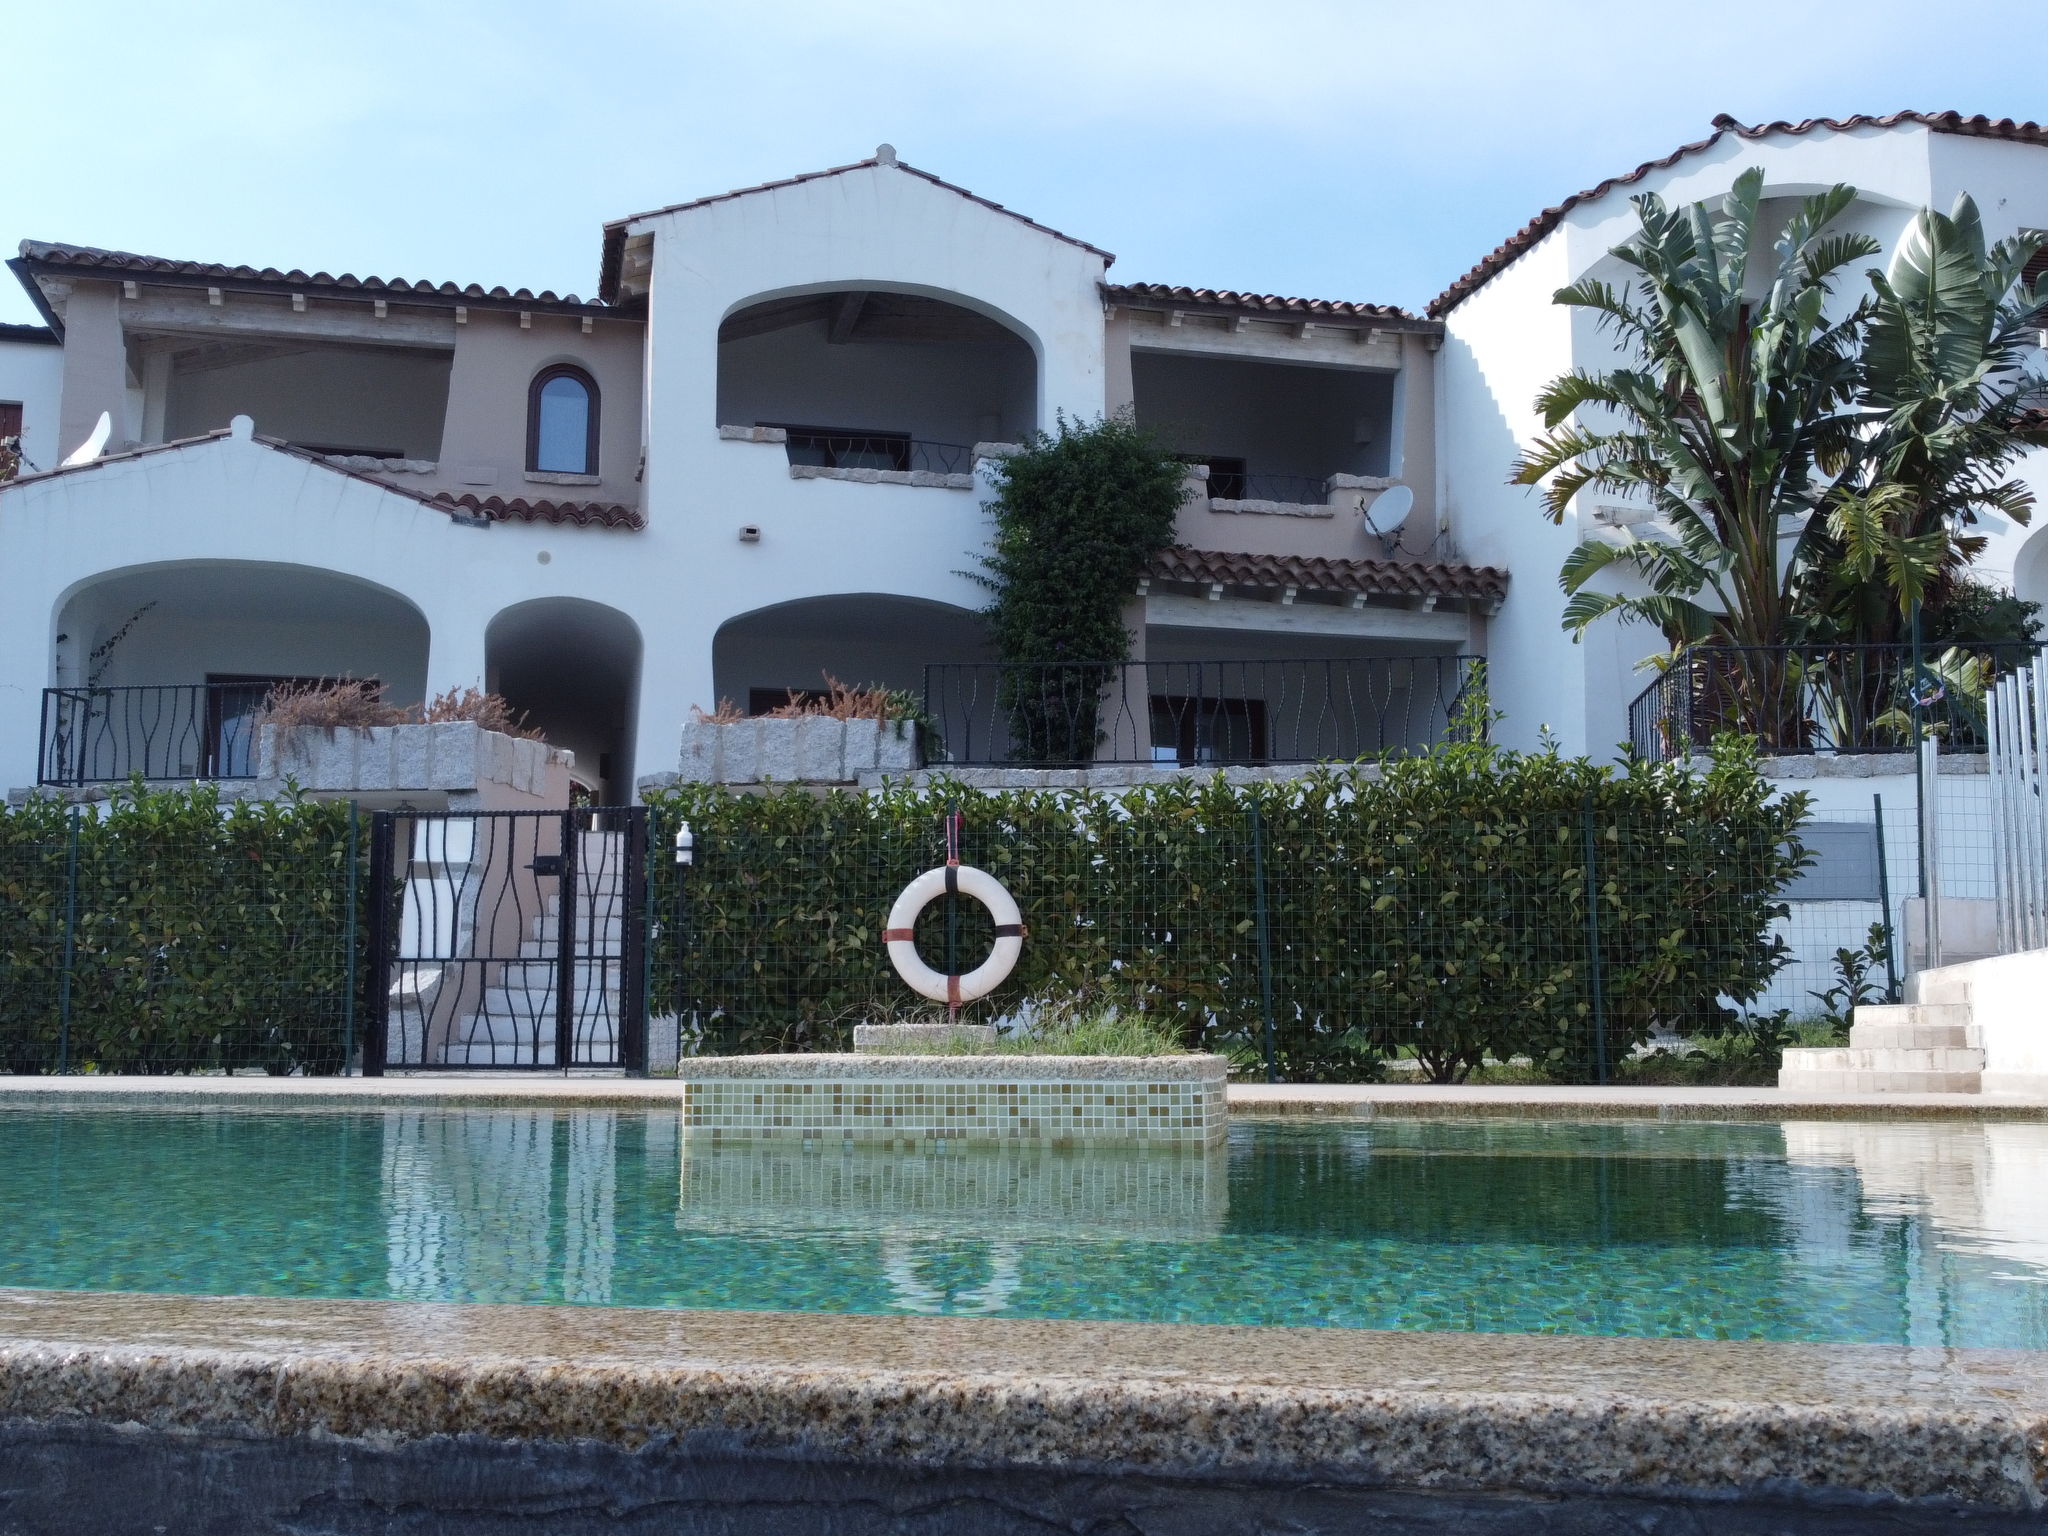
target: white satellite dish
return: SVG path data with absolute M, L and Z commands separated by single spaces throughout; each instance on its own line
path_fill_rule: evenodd
M 1413 508 L 1415 500 L 1413 489 L 1408 486 L 1397 484 L 1383 491 L 1364 511 L 1368 529 L 1391 545 Z
M 103 411 L 92 431 L 81 445 L 62 461 L 62 467 L 73 467 L 92 463 L 100 457 L 111 435 L 111 413 Z

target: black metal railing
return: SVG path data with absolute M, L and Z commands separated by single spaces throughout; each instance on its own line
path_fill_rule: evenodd
M 257 776 L 256 721 L 272 685 L 261 682 L 146 686 L 54 688 L 44 690 L 39 748 L 39 784 L 60 788 L 123 781 L 137 774 L 146 779 L 245 779 Z
M 1184 765 L 1273 764 L 1341 760 L 1423 749 L 1444 739 L 1468 692 L 1484 685 L 1482 658 L 1445 656 L 1218 661 L 1149 661 L 1118 664 L 930 664 L 925 667 L 924 708 L 945 758 L 958 765 L 1060 766 L 1087 763 L 1151 763 Z
M 1723 731 L 1752 736 L 1767 755 L 1910 752 L 1922 727 L 1935 733 L 1947 750 L 1982 751 L 1985 745 L 1985 694 L 1988 682 L 2035 656 L 2040 646 L 2023 641 L 1922 646 L 1917 660 L 1911 646 L 1820 645 L 1783 647 L 1697 646 L 1686 651 L 1631 702 L 1629 736 L 1636 752 L 1654 761 L 1681 759 L 1704 749 Z
M 787 428 L 786 450 L 790 465 L 843 469 L 964 474 L 973 470 L 972 445 L 932 442 L 896 434 L 848 434 Z
M 1286 504 L 1322 505 L 1327 500 L 1328 484 L 1326 477 L 1221 471 L 1212 468 L 1208 483 L 1208 493 L 1211 499 L 1276 502 Z

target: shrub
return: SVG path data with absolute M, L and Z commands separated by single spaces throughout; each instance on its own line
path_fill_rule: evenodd
M 77 817 L 75 904 L 67 901 L 70 811 L 57 799 L 39 798 L 0 814 L 0 1069 L 17 1073 L 79 1068 L 142 1073 L 190 1070 L 338 1071 L 345 1062 L 351 991 L 360 984 L 368 837 L 356 838 L 358 908 L 352 922 L 348 904 L 349 806 L 295 801 L 222 803 L 214 786 L 145 791 L 138 785 L 119 794 L 102 815 Z M 67 1021 L 61 1003 L 67 911 L 74 935 Z
M 996 1018 L 1031 1003 L 1109 1004 L 1163 1027 L 1187 1046 L 1242 1052 L 1261 1048 L 1270 992 L 1279 1072 L 1294 1081 L 1369 1078 L 1384 1055 L 1407 1046 L 1436 1080 L 1460 1080 L 1484 1059 L 1527 1055 L 1551 1074 L 1594 1076 L 1596 1034 L 1603 1033 L 1609 1071 L 1658 1026 L 1698 1035 L 1734 1029 L 1788 956 L 1769 926 L 1785 910 L 1777 895 L 1802 863 L 1803 796 L 1773 801 L 1745 744 L 1722 740 L 1707 771 L 1635 761 L 1617 768 L 1469 740 L 1380 768 L 1321 767 L 1292 782 L 1244 785 L 1191 777 L 1113 795 L 1083 790 L 980 791 L 952 782 L 818 796 L 796 786 L 757 796 L 686 784 L 654 796 L 657 847 L 689 821 L 699 850 L 684 893 L 669 862 L 656 862 L 655 1009 L 678 1005 L 704 1022 L 707 1043 L 720 1050 L 843 1048 L 851 1018 L 894 1010 L 904 995 L 879 938 L 889 906 L 909 879 L 944 860 L 942 816 L 956 806 L 966 818 L 965 860 L 1000 877 L 1020 904 L 1029 935 L 1014 976 L 968 1016 Z M 931 904 L 917 925 L 921 951 L 964 971 L 985 954 L 993 935 L 979 906 Z

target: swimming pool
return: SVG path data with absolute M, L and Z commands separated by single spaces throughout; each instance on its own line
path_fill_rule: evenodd
M 2048 1348 L 2048 1125 L 1837 1121 L 1777 1124 L 1381 1120 L 1343 1124 L 1238 1123 L 1215 1152 L 817 1149 L 759 1144 L 717 1150 L 679 1137 L 675 1114 L 594 1109 L 169 1111 L 67 1110 L 0 1111 L 0 1285 L 52 1289 L 878 1313 Z

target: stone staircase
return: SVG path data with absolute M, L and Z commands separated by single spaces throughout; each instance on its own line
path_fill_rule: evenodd
M 556 1040 L 560 979 L 561 891 L 551 892 L 520 943 L 519 959 L 503 961 L 488 983 L 471 1017 L 454 1030 L 443 1057 L 446 1064 L 475 1066 L 556 1065 Z M 574 1050 L 571 1065 L 607 1065 L 617 1060 L 623 948 L 623 833 L 585 832 L 578 835 L 576 882 L 579 898 L 573 924 L 575 953 L 571 963 Z
M 1782 1089 L 1827 1093 L 1888 1092 L 1981 1092 L 1986 1057 L 1971 1021 L 1967 982 L 1959 976 L 1930 970 L 1912 978 L 1907 987 L 1914 1001 L 1895 1005 L 1862 1005 L 1855 1009 L 1847 1048 L 1790 1049 L 1785 1052 L 1777 1085 Z

